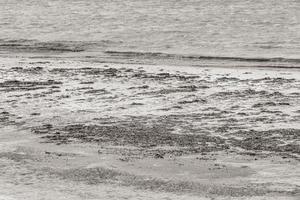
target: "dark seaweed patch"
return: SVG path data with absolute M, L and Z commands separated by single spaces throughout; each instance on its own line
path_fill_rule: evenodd
M 44 81 L 23 81 L 13 80 L 10 80 L 0 83 L 0 91 L 10 92 L 11 91 L 27 91 L 31 90 L 44 89 L 48 87 L 49 86 L 57 85 L 61 85 L 63 83 L 61 82 L 52 80 Z
M 64 143 L 70 143 L 75 141 L 84 142 L 90 142 L 102 144 L 109 144 L 119 146 L 134 146 L 146 151 L 154 148 L 163 146 L 178 147 L 177 153 L 194 153 L 206 151 L 213 151 L 227 149 L 228 147 L 223 139 L 207 135 L 199 134 L 177 134 L 173 133 L 176 122 L 169 119 L 162 119 L 159 121 L 145 122 L 145 123 L 138 121 L 120 122 L 116 124 L 102 125 L 88 125 L 80 124 L 68 125 L 64 127 L 50 128 L 42 126 L 34 129 L 34 133 L 43 135 L 42 138 L 46 139 L 47 142 L 51 142 L 59 144 Z M 164 153 L 169 152 L 168 150 L 161 150 L 158 152 Z
M 234 134 L 238 136 L 243 138 L 241 139 L 231 139 L 233 145 L 238 146 L 244 149 L 251 150 L 265 151 L 278 152 L 286 152 L 300 154 L 300 144 L 299 146 L 300 138 L 300 129 L 274 129 L 276 130 L 258 131 L 253 130 L 249 131 L 239 131 Z

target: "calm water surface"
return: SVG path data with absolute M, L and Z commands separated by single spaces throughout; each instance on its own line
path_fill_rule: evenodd
M 68 52 L 75 56 L 89 55 L 102 61 L 118 60 L 129 61 L 137 58 L 146 60 L 166 58 L 172 60 L 208 60 L 217 60 L 219 64 L 236 61 L 241 62 L 267 62 L 280 63 L 285 65 L 298 66 L 300 61 L 300 0 L 294 0 L 147 0 L 15 0 L 0 0 L 0 50 L 2 54 L 16 52 L 45 52 L 55 54 L 63 52 Z

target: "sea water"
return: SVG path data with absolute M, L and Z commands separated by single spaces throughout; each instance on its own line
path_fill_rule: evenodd
M 87 59 L 92 59 L 103 62 L 136 62 L 153 63 L 166 61 L 171 63 L 204 64 L 214 63 L 218 65 L 243 65 L 300 67 L 300 0 L 108 0 L 0 0 L 0 55 L 11 55 L 15 53 L 30 53 L 63 56 L 79 57 Z

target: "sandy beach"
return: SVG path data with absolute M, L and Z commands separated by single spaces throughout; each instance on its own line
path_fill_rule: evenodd
M 0 0 L 0 200 L 296 200 L 300 199 L 300 37 L 300 0 L 270 0 L 264 1 L 242 0 L 112 0 Z
M 230 68 L 100 63 L 59 59 L 39 59 L 6 57 L 1 59 L 0 80 L 0 200 L 101 199 L 266 199 L 298 199 L 300 194 L 299 146 L 300 126 L 300 69 L 255 68 L 239 67 Z

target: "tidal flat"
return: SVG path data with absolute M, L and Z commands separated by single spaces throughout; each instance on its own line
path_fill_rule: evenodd
M 298 199 L 300 194 L 300 69 L 272 68 L 178 66 L 100 63 L 81 61 L 66 61 L 62 59 L 2 58 L 0 64 L 0 199 L 58 199 L 230 199 Z

